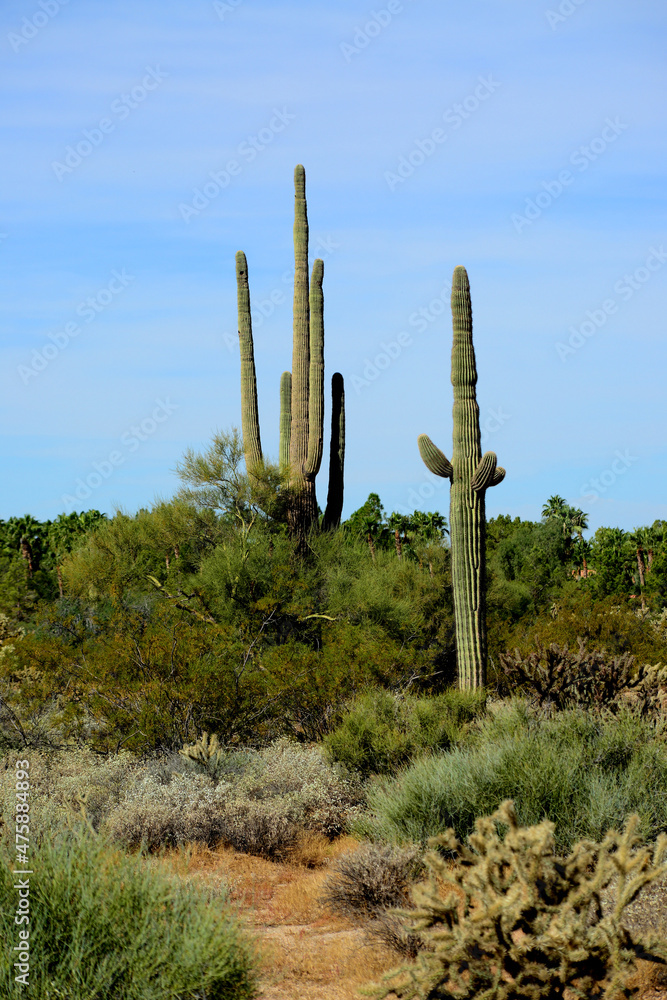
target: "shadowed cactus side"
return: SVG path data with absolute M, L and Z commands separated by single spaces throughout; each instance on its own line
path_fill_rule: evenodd
M 345 400 L 343 376 L 339 373 L 335 373 L 332 378 L 332 407 L 329 470 L 329 476 L 327 502 L 322 526 L 324 530 L 336 529 L 340 524 L 343 505 L 344 481 L 345 425 Z
M 421 457 L 431 472 L 451 481 L 450 502 L 450 528 L 458 676 L 460 688 L 476 688 L 485 686 L 487 653 L 485 589 L 485 494 L 487 489 L 500 483 L 505 475 L 505 470 L 498 466 L 495 452 L 481 453 L 479 411 L 476 396 L 477 375 L 472 337 L 472 313 L 468 277 L 464 267 L 458 266 L 454 270 L 451 299 L 453 323 L 452 369 L 451 379 L 454 391 L 453 420 L 453 450 L 451 463 L 427 435 L 421 435 L 418 440 Z
M 317 521 L 318 507 L 315 489 L 315 479 L 320 469 L 323 451 L 324 391 L 323 260 L 315 259 L 310 282 L 308 275 L 308 227 L 304 168 L 299 164 L 295 169 L 295 203 L 294 246 L 295 258 L 292 372 L 283 372 L 280 385 L 280 428 L 279 465 L 287 475 L 290 492 L 288 519 L 291 531 L 303 553 L 308 531 Z M 246 466 L 249 476 L 263 464 L 262 456 L 247 265 L 245 254 L 238 252 L 236 258 L 238 317 L 241 363 L 242 426 Z M 332 439 L 329 491 L 332 507 L 325 512 L 324 523 L 328 528 L 339 525 L 342 508 L 344 443 L 344 404 L 343 377 L 337 372 L 332 382 L 332 391 L 335 428 L 335 447 Z

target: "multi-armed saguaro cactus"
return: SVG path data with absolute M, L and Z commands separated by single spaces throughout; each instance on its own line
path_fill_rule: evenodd
M 426 435 L 421 435 L 418 440 L 421 456 L 430 471 L 451 481 L 450 506 L 450 529 L 452 560 L 452 572 L 459 686 L 463 688 L 483 687 L 486 679 L 485 550 L 485 491 L 501 482 L 506 471 L 498 466 L 495 452 L 481 453 L 479 419 L 479 409 L 476 398 L 477 375 L 472 337 L 472 313 L 468 278 L 465 268 L 459 266 L 454 270 L 451 299 L 453 320 L 452 381 L 454 392 L 453 419 L 453 452 L 451 463 Z
M 315 260 L 309 286 L 308 269 L 308 229 L 304 168 L 299 164 L 295 169 L 295 207 L 294 240 L 295 258 L 292 372 L 283 372 L 280 385 L 280 431 L 279 460 L 281 468 L 288 473 L 291 496 L 289 519 L 292 534 L 303 542 L 308 530 L 316 520 L 318 511 L 314 480 L 320 468 L 323 450 L 324 386 L 323 266 L 321 258 Z M 241 359 L 242 429 L 247 472 L 251 476 L 261 466 L 262 460 L 247 264 L 244 252 L 237 252 L 236 259 L 238 302 L 238 319 Z M 339 525 L 342 508 L 344 449 L 344 396 L 342 375 L 336 373 L 332 380 L 333 411 L 329 495 L 323 526 L 330 528 Z

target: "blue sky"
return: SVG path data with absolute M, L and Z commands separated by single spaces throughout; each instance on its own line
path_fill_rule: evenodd
M 215 431 L 241 424 L 234 254 L 246 251 L 251 285 L 263 444 L 276 457 L 280 373 L 291 365 L 291 286 L 294 165 L 305 165 L 312 255 L 325 258 L 325 369 L 345 376 L 347 409 L 346 516 L 376 491 L 388 510 L 449 508 L 448 484 L 429 475 L 418 454 L 416 436 L 425 432 L 451 453 L 450 283 L 454 266 L 466 265 L 471 283 L 483 443 L 508 470 L 504 484 L 487 494 L 487 512 L 537 519 L 547 496 L 557 493 L 588 512 L 591 530 L 603 524 L 629 528 L 667 517 L 666 361 L 667 220 L 666 187 L 667 8 L 657 1 L 581 0 L 444 3 L 440 0 L 339 0 L 334 4 L 248 0 L 4 0 L 0 14 L 3 86 L 8 101 L 1 153 L 2 354 L 0 393 L 3 451 L 1 518 L 28 512 L 43 519 L 74 509 L 135 510 L 178 489 L 174 468 L 187 448 L 205 449 Z M 325 468 L 317 481 L 321 504 L 326 498 Z

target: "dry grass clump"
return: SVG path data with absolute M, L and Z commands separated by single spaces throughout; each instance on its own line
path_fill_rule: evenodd
M 322 897 L 324 903 L 336 911 L 354 918 L 365 917 L 376 917 L 388 908 L 404 906 L 409 903 L 411 884 L 418 878 L 424 867 L 420 852 L 415 848 L 401 849 L 367 843 L 353 853 L 341 857 L 334 863 Z

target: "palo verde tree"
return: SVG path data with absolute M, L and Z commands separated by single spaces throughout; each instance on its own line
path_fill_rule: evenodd
M 323 455 L 324 384 L 323 261 L 319 258 L 314 261 L 310 283 L 308 273 L 308 227 L 304 167 L 298 164 L 295 170 L 294 252 L 295 256 L 292 371 L 283 373 L 280 385 L 280 430 L 279 463 L 287 475 L 290 497 L 288 518 L 291 534 L 296 538 L 299 550 L 303 552 L 308 531 L 317 522 L 318 512 L 315 483 Z M 240 250 L 236 256 L 238 304 L 238 325 L 240 342 L 243 445 L 248 476 L 259 475 L 263 461 L 260 430 L 247 261 L 244 253 Z M 332 380 L 332 427 L 328 501 L 323 523 L 328 529 L 340 524 L 343 494 L 344 439 L 344 387 L 342 375 L 336 373 Z
M 487 489 L 500 483 L 505 475 L 505 470 L 497 465 L 496 453 L 492 452 L 481 453 L 479 409 L 476 399 L 477 374 L 472 336 L 472 312 L 468 277 L 465 268 L 458 266 L 454 270 L 451 299 L 453 320 L 452 381 L 454 393 L 453 418 L 453 450 L 451 463 L 427 435 L 421 435 L 418 440 L 421 457 L 431 472 L 451 481 L 450 520 L 453 594 L 454 600 L 458 679 L 460 688 L 476 688 L 485 686 L 487 653 L 485 583 L 485 495 Z

